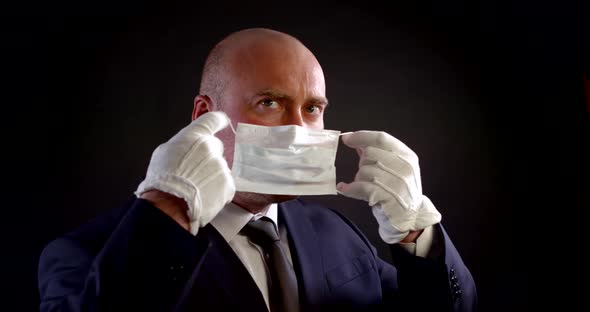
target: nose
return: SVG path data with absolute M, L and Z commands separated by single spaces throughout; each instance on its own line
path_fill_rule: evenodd
M 299 110 L 293 110 L 286 114 L 286 120 L 283 121 L 285 125 L 297 125 L 302 127 L 306 127 L 305 122 L 301 111 Z

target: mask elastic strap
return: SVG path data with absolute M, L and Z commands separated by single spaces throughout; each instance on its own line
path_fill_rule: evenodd
M 234 128 L 232 123 L 231 120 L 230 121 L 228 116 L 229 124 L 229 125 L 231 129 L 235 136 L 236 132 L 235 128 Z

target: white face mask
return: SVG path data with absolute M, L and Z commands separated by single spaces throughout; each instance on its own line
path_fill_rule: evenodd
M 293 125 L 271 127 L 248 124 L 238 123 L 235 139 L 235 146 L 232 173 L 237 191 L 271 194 L 298 195 L 308 195 L 337 194 L 336 187 L 336 175 L 334 163 L 338 144 L 340 131 L 311 129 Z

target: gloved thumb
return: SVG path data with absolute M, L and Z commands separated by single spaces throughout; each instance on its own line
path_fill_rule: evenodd
M 361 131 L 348 132 L 341 134 L 341 138 L 343 143 L 349 147 L 357 149 L 364 148 L 368 146 L 379 146 L 378 141 L 379 143 L 380 137 L 379 132 L 370 131 L 364 130 L 359 130 Z
M 213 135 L 219 131 L 223 129 L 229 125 L 230 121 L 229 117 L 223 112 L 219 111 L 213 112 L 208 112 L 202 115 L 196 119 L 191 123 L 190 128 L 192 132 L 198 132 L 205 135 Z
M 342 195 L 355 199 L 362 200 L 368 202 L 371 207 L 376 204 L 377 200 L 374 195 L 373 189 L 370 183 L 366 182 L 361 182 L 357 181 L 351 183 L 339 182 L 336 187 L 338 192 Z
M 379 131 L 359 130 L 361 131 L 349 132 L 341 134 L 342 142 L 349 147 L 357 149 L 362 149 L 370 146 L 387 151 L 408 151 L 409 149 L 404 143 L 383 131 Z

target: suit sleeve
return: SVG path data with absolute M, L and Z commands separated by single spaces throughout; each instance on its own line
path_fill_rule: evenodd
M 171 310 L 191 273 L 202 257 L 208 246 L 206 235 L 193 236 L 158 209 L 145 200 L 137 198 L 104 236 L 104 241 L 95 241 L 109 226 L 105 224 L 93 225 L 55 240 L 46 246 L 41 254 L 38 274 L 41 311 L 118 311 Z
M 435 239 L 433 245 L 439 254 L 425 258 L 412 255 L 397 244 L 390 246 L 393 262 L 395 269 L 383 261 L 379 259 L 378 266 L 381 277 L 385 301 L 389 303 L 402 301 L 402 305 L 409 311 L 459 311 L 464 312 L 476 310 L 477 296 L 475 284 L 470 272 L 463 262 L 459 254 L 441 225 L 436 225 L 435 230 Z

